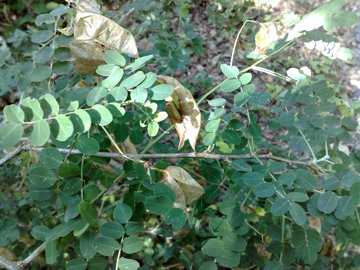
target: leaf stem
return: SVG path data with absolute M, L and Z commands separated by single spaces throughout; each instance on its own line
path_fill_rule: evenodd
M 139 159 L 134 158 L 130 157 L 126 154 L 122 152 L 122 151 L 112 137 L 108 132 L 105 127 L 101 126 L 101 127 L 104 131 L 111 142 L 121 156 L 126 159 L 130 160 L 134 162 L 141 163 L 145 163 L 145 162 Z
M 241 27 L 237 34 L 233 47 L 231 56 L 230 65 L 231 66 L 233 65 L 234 55 L 235 55 L 236 47 L 237 44 L 241 33 L 247 23 L 251 23 L 258 24 L 258 22 L 253 20 L 246 20 Z
M 358 208 L 356 208 L 356 215 L 359 226 L 360 226 L 360 218 L 358 210 Z
M 141 152 L 141 154 L 145 154 L 151 147 L 164 137 L 174 128 L 174 125 L 172 125 L 167 129 L 162 133 L 162 134 L 157 137 L 156 138 L 156 139 L 152 141 L 144 147 L 144 148 Z
M 295 80 L 294 80 L 289 77 L 274 71 L 269 69 L 257 66 L 255 66 L 251 69 L 264 73 L 265 73 L 272 76 L 283 80 L 289 82 L 295 82 Z
M 81 199 L 83 199 L 83 195 L 84 181 L 83 175 L 84 163 L 85 155 L 82 155 L 81 162 L 81 167 L 80 176 L 82 184 L 81 193 Z
M 243 201 L 240 207 L 241 210 L 244 206 L 249 197 L 253 190 L 251 187 L 250 189 L 246 195 L 246 196 Z
M 213 88 L 206 93 L 202 96 L 200 98 L 197 102 L 196 104 L 198 105 L 203 102 L 204 98 L 205 99 L 219 88 L 226 82 L 230 79 L 226 79 L 224 80 Z
M 299 128 L 298 130 L 303 138 L 306 144 L 310 151 L 313 158 L 313 163 L 316 163 L 317 161 L 317 159 L 313 150 L 307 139 L 303 133 Z
M 261 59 L 246 68 L 242 69 L 240 72 L 240 74 L 247 72 L 249 70 L 254 69 L 252 68 L 263 62 L 272 56 L 283 50 L 293 44 L 293 41 L 290 41 L 278 49 Z
M 247 221 L 245 219 L 245 222 L 249 227 L 250 228 L 254 231 L 261 236 L 262 241 L 264 244 L 264 238 L 265 234 L 262 233 L 253 226 Z
M 282 226 L 281 237 L 281 241 L 282 245 L 284 245 L 285 237 L 285 217 L 283 214 L 282 219 Z M 284 246 L 283 248 L 282 246 L 282 250 L 280 256 L 280 263 L 282 263 L 283 255 Z
M 115 270 L 118 270 L 119 268 L 119 262 L 121 254 L 122 247 L 124 236 L 122 236 L 120 244 L 121 246 L 121 248 L 119 249 L 117 257 Z

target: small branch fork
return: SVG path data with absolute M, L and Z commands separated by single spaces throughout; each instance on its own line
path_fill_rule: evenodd
M 189 153 L 164 153 L 142 154 L 126 154 L 126 155 L 119 153 L 102 152 L 98 152 L 90 156 L 113 158 L 121 158 L 135 160 L 141 160 L 143 163 L 142 159 L 155 159 L 170 158 L 174 159 L 183 158 L 200 158 L 220 160 L 232 160 L 257 158 L 264 159 L 269 159 L 287 163 L 293 165 L 310 166 L 313 164 L 311 160 L 307 161 L 303 161 L 293 160 L 275 156 L 271 153 L 256 155 L 252 154 L 232 155 L 215 154 L 205 153 L 197 153 L 193 152 Z M 4 165 L 6 162 L 15 157 L 23 151 L 29 151 L 40 152 L 45 148 L 35 147 L 31 147 L 29 143 L 25 142 L 6 155 L 0 159 L 0 166 Z M 70 154 L 75 155 L 82 154 L 79 150 L 58 148 L 57 150 L 64 154 Z
M 11 261 L 8 260 L 0 256 L 0 268 L 4 268 L 8 270 L 18 270 L 22 269 L 38 256 L 38 255 L 44 251 L 46 244 L 46 242 L 45 242 L 42 244 L 31 253 L 28 257 L 23 260 L 15 262 Z

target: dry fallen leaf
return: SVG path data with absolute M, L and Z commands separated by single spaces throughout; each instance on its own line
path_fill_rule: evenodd
M 83 74 L 96 74 L 95 71 L 98 66 L 104 64 L 103 55 L 105 49 L 101 46 L 96 45 L 96 44 L 91 42 L 87 43 L 79 42 L 75 40 L 70 44 L 70 49 L 71 49 L 74 67 L 77 71 Z
M 317 217 L 313 216 L 309 216 L 308 219 L 309 223 L 309 227 L 314 229 L 320 233 L 321 231 L 321 220 Z
M 191 146 L 195 152 L 196 143 L 201 123 L 201 116 L 200 111 L 190 91 L 180 84 L 177 80 L 173 78 L 168 76 L 163 76 L 161 75 L 157 77 L 160 82 L 172 85 L 174 88 L 174 92 L 172 96 L 166 99 L 166 105 L 170 118 L 174 124 L 180 140 L 179 143 L 178 149 L 182 148 L 186 140 L 189 140 Z
M 95 73 L 96 67 L 104 62 L 103 59 L 103 53 L 107 50 L 114 50 L 132 57 L 137 58 L 138 56 L 138 52 L 135 40 L 131 33 L 113 21 L 101 15 L 95 0 L 80 0 L 76 9 L 76 16 L 74 26 L 74 41 L 69 45 L 72 53 L 75 69 L 82 73 Z
M 276 27 L 274 23 L 269 22 L 267 23 L 260 23 L 260 28 L 258 32 L 256 33 L 255 38 L 256 47 L 255 52 L 257 55 L 265 54 L 269 47 L 274 41 L 278 40 L 278 36 Z
M 176 199 L 174 203 L 174 207 L 176 207 L 181 208 L 185 210 L 186 208 L 185 196 L 183 191 L 174 178 L 168 172 L 163 170 L 162 172 L 164 176 L 163 183 L 169 186 L 175 194 L 176 195 Z
M 200 184 L 196 180 L 192 178 L 192 176 L 183 169 L 179 167 L 173 166 L 168 166 L 163 172 L 165 176 L 163 182 L 169 186 L 173 190 L 176 195 L 176 199 L 175 204 L 179 207 L 185 209 L 186 205 L 196 200 L 204 194 L 204 190 Z
M 15 254 L 14 254 L 9 250 L 3 247 L 0 247 L 0 256 L 8 260 L 13 261 L 17 261 L 18 259 Z
M 122 153 L 131 154 L 137 154 L 137 151 L 135 146 L 130 140 L 128 136 L 123 143 L 122 141 L 119 145 L 120 147 L 120 149 L 124 152 Z

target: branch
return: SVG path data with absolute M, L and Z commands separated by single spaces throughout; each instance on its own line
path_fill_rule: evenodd
M 118 153 L 102 152 L 98 152 L 90 156 L 110 158 L 137 159 L 137 160 L 146 159 L 152 159 L 173 158 L 177 159 L 182 158 L 200 158 L 222 160 L 232 160 L 258 158 L 265 159 L 269 159 L 284 162 L 293 165 L 312 166 L 314 162 L 310 161 L 303 161 L 293 160 L 275 156 L 271 153 L 256 155 L 252 154 L 234 155 L 213 154 L 207 153 L 197 153 L 193 152 L 189 153 L 165 153 L 143 154 L 126 154 L 125 158 L 123 154 Z M 45 148 L 37 147 L 31 147 L 28 142 L 25 142 L 19 146 L 11 152 L 5 155 L 0 161 L 0 166 L 1 166 L 11 159 L 18 155 L 23 151 L 29 151 L 40 152 Z M 63 154 L 82 155 L 81 151 L 74 149 L 70 149 L 58 148 L 57 150 Z
M 193 152 L 189 153 L 164 153 L 142 154 L 126 154 L 128 158 L 139 159 L 146 159 L 179 158 L 200 158 L 222 160 L 228 160 L 235 159 L 233 160 L 242 159 L 248 159 L 255 158 L 255 155 L 252 154 L 234 155 L 212 154 L 208 153 L 198 153 Z M 312 165 L 311 161 L 302 161 L 292 160 L 271 155 L 273 153 L 267 153 L 269 154 L 256 155 L 256 157 L 264 159 L 270 159 L 280 161 L 291 164 L 298 165 L 308 166 Z M 122 155 L 117 153 L 103 152 L 98 152 L 90 156 L 113 158 L 122 158 L 126 159 Z M 82 154 L 79 150 L 58 148 L 58 151 L 64 154 L 71 154 L 75 155 L 78 154 Z M 40 152 L 45 148 L 32 148 L 32 147 L 27 150 L 38 152 Z
M 22 269 L 27 265 L 45 249 L 46 243 L 45 241 L 43 244 L 42 244 L 31 253 L 28 257 L 23 260 L 16 262 L 10 261 L 0 256 L 0 267 L 4 268 L 8 270 L 18 270 Z
M 21 152 L 25 150 L 29 150 L 30 147 L 29 142 L 26 141 L 21 144 L 11 152 L 7 153 L 5 156 L 0 159 L 0 167 L 6 163 L 6 162 L 20 154 Z

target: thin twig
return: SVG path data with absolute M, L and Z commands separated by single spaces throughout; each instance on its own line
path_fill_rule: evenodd
M 174 125 L 172 125 L 167 129 L 160 135 L 155 139 L 149 143 L 149 144 L 145 146 L 141 153 L 142 154 L 144 154 L 155 144 L 168 134 L 169 134 L 169 130 L 170 132 L 174 127 Z
M 145 162 L 137 158 L 131 157 L 127 154 L 123 153 L 122 151 L 116 143 L 112 137 L 106 129 L 105 127 L 101 126 L 104 131 L 114 147 L 115 147 L 121 157 L 122 158 L 126 159 L 139 163 L 145 163 Z
M 12 151 L 8 153 L 3 157 L 0 160 L 0 166 L 4 165 L 6 162 L 12 159 L 21 153 L 22 151 L 27 150 L 28 150 L 29 144 L 27 141 L 21 144 Z
M 121 254 L 122 248 L 124 237 L 124 235 L 121 239 L 121 244 L 120 242 L 121 247 L 118 251 L 117 259 L 116 261 L 116 265 L 115 269 L 117 270 L 119 267 L 119 262 Z
M 288 82 L 294 82 L 296 81 L 287 76 L 271 70 L 261 67 L 257 66 L 253 66 L 252 69 L 260 72 L 265 73 L 274 77 L 284 80 Z
M 21 261 L 16 262 L 10 261 L 0 256 L 0 267 L 9 270 L 18 270 L 22 269 L 27 265 L 45 249 L 46 243 L 45 241 L 43 244 L 42 244 L 31 253 L 28 257 Z
M 313 158 L 313 163 L 316 163 L 317 161 L 316 155 L 315 154 L 312 148 L 303 132 L 299 129 L 298 130 L 303 138 L 307 146 L 310 151 Z
M 240 74 L 242 74 L 252 69 L 256 66 L 263 62 L 272 56 L 283 50 L 288 47 L 294 43 L 293 41 L 290 41 L 288 42 L 278 49 L 274 51 L 268 55 L 261 59 L 257 61 L 253 64 L 245 68 L 240 71 Z
M 196 103 L 198 105 L 203 102 L 206 98 L 218 89 L 225 83 L 229 80 L 228 78 L 222 81 L 222 82 L 218 84 L 213 88 L 203 95 Z
M 233 46 L 231 58 L 230 62 L 230 66 L 234 65 L 233 64 L 234 57 L 236 49 L 236 46 L 237 44 L 241 33 L 247 23 L 253 23 L 258 24 L 258 22 L 253 20 L 246 20 L 243 24 L 238 32 Z

